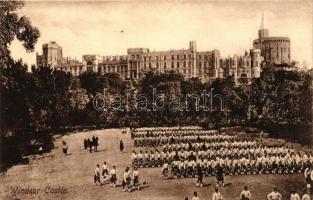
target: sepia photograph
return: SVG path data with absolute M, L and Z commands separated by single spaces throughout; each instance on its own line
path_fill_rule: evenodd
M 307 200 L 313 199 L 313 0 L 307 0 L 82 0 L 0 0 L 0 199 L 7 200 Z

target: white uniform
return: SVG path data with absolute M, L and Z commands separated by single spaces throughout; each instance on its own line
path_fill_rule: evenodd
M 223 200 L 223 195 L 219 192 L 214 192 L 212 198 L 212 200 Z
M 267 199 L 270 200 L 281 200 L 282 196 L 279 192 L 273 192 L 275 191 L 271 192 L 272 193 L 268 194 Z
M 193 196 L 192 200 L 199 200 L 199 197 L 197 196 L 198 197 L 194 196 Z
M 301 200 L 299 194 L 295 193 L 296 194 L 291 194 L 290 199 L 291 200 Z
M 250 191 L 246 190 L 243 190 L 240 195 L 240 198 L 244 197 L 250 199 L 251 199 L 251 195 Z
M 311 200 L 310 196 L 307 194 L 305 194 L 303 195 L 301 200 Z

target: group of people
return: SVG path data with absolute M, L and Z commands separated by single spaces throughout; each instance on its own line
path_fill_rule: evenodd
M 139 135 L 133 138 L 134 146 L 137 147 L 154 147 L 169 144 L 175 144 L 188 143 L 199 142 L 201 141 L 211 143 L 215 142 L 217 143 L 225 141 L 229 141 L 231 143 L 236 141 L 240 139 L 235 135 L 228 135 L 223 133 L 219 133 L 215 131 L 210 131 L 198 130 L 194 132 L 189 131 L 187 132 L 176 132 L 170 133 L 154 134 L 142 135 L 142 133 Z
M 215 176 L 217 180 L 216 189 L 216 193 L 212 199 L 217 200 L 223 199 L 222 195 L 218 191 L 218 186 L 222 183 L 224 187 L 224 175 L 258 174 L 299 173 L 305 173 L 306 177 L 311 177 L 312 171 L 312 179 L 308 178 L 312 183 L 313 177 L 313 170 L 308 172 L 308 169 L 313 169 L 313 155 L 309 153 L 301 153 L 281 145 L 265 145 L 259 142 L 232 134 L 219 133 L 218 131 L 208 131 L 197 128 L 193 129 L 177 128 L 150 128 L 135 130 L 132 134 L 135 147 L 154 147 L 154 150 L 145 150 L 133 151 L 131 158 L 133 167 L 139 168 L 142 167 L 162 167 L 162 173 L 165 178 L 170 177 L 178 178 L 193 177 L 197 177 L 196 186 L 203 187 L 203 176 Z M 277 200 L 281 199 L 281 195 L 275 187 L 272 192 L 267 196 L 267 200 Z M 240 200 L 251 200 L 251 194 L 245 187 L 240 196 Z M 290 200 L 301 200 L 300 195 L 292 191 Z M 304 200 L 309 199 L 309 194 L 304 194 L 302 198 Z M 199 200 L 198 194 L 195 193 L 193 199 Z
M 98 139 L 98 137 L 93 136 L 91 137 L 93 138 L 89 139 L 90 138 L 84 139 L 84 149 L 85 151 L 89 151 L 91 154 L 94 149 L 94 152 L 97 152 L 99 144 Z
M 109 180 L 111 188 L 112 187 L 116 187 L 117 185 L 118 180 L 117 175 L 117 170 L 115 165 L 112 166 L 112 169 L 109 169 L 109 167 L 105 161 L 101 167 L 101 169 L 99 164 L 97 164 L 94 173 L 94 185 L 98 185 L 100 186 Z M 123 174 L 122 181 L 122 191 L 126 191 L 128 190 L 130 192 L 135 189 L 140 190 L 140 186 L 139 182 L 140 178 L 138 169 L 134 166 L 132 173 L 129 167 L 126 167 L 126 168 Z M 145 185 L 148 183 L 144 182 L 141 184 Z
M 278 191 L 276 187 L 274 187 L 272 191 L 266 196 L 267 200 L 282 200 L 282 196 L 280 192 Z M 290 200 L 311 200 L 311 198 L 309 194 L 305 193 L 302 196 L 302 198 L 296 191 L 292 191 L 290 195 Z M 252 195 L 247 186 L 244 186 L 244 187 L 239 196 L 239 199 L 242 200 L 250 200 L 252 199 Z M 215 187 L 215 189 L 212 195 L 212 200 L 223 200 L 224 198 L 222 193 L 220 192 L 218 187 Z M 194 192 L 193 196 L 191 200 L 200 200 L 200 198 L 196 190 Z M 189 200 L 188 196 L 183 199 L 185 200 Z
M 302 173 L 307 168 L 313 167 L 313 156 L 308 153 L 302 155 L 291 149 L 280 147 L 256 146 L 248 148 L 243 148 L 231 147 L 231 145 L 227 148 L 220 148 L 216 147 L 207 149 L 200 149 L 194 150 L 194 148 L 181 149 L 180 151 L 173 149 L 169 150 L 165 149 L 161 151 L 157 150 L 146 151 L 144 152 L 140 150 L 139 152 L 133 151 L 131 158 L 133 166 L 138 168 L 143 167 L 162 167 L 163 176 L 167 176 L 170 171 L 175 177 L 195 177 L 200 169 L 205 176 L 214 176 L 218 166 L 222 167 L 226 175 L 255 174 L 284 173 Z

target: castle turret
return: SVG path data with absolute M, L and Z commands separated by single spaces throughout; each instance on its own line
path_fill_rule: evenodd
M 189 44 L 189 50 L 192 52 L 196 52 L 197 51 L 196 48 L 196 42 L 194 41 L 190 41 Z
M 260 77 L 261 69 L 261 64 L 263 60 L 263 57 L 261 57 L 261 50 L 259 49 L 252 49 L 250 50 L 251 62 L 251 78 L 258 78 Z

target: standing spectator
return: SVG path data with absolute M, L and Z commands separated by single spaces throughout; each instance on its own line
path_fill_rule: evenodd
M 97 185 L 101 186 L 100 175 L 100 168 L 98 163 L 96 166 L 96 168 L 94 172 L 94 184 Z
M 282 195 L 278 192 L 276 187 L 274 187 L 272 192 L 269 194 L 268 193 L 267 199 L 270 200 L 281 200 L 282 199 Z
M 198 195 L 196 191 L 194 191 L 194 194 L 192 200 L 199 200 L 199 199 Z
M 92 136 L 92 140 L 91 141 L 92 147 L 95 147 L 96 140 L 95 136 Z M 95 151 L 95 148 L 94 149 Z
M 87 142 L 87 147 L 89 148 L 89 152 L 92 153 L 92 144 L 90 139 L 88 137 Z
M 86 151 L 88 147 L 87 139 L 84 139 L 84 151 Z
M 251 195 L 250 191 L 249 191 L 247 186 L 244 186 L 244 188 L 240 195 L 240 200 L 250 200 L 251 199 Z
M 98 137 L 95 137 L 94 145 L 94 149 L 96 153 L 97 152 L 99 143 L 98 142 Z
M 64 155 L 67 155 L 68 148 L 67 144 L 64 140 L 62 141 L 63 151 Z
M 120 140 L 120 150 L 122 153 L 124 149 L 124 145 L 122 140 Z
M 215 187 L 215 191 L 212 196 L 212 200 L 223 200 L 223 195 L 219 192 L 218 187 Z
M 304 194 L 303 195 L 301 200 L 311 200 L 310 196 L 306 193 Z
M 40 156 L 41 154 L 42 156 L 43 150 L 43 149 L 42 145 L 40 145 L 38 151 Z
M 291 192 L 290 200 L 301 200 L 300 197 L 299 193 L 298 195 L 294 190 Z

